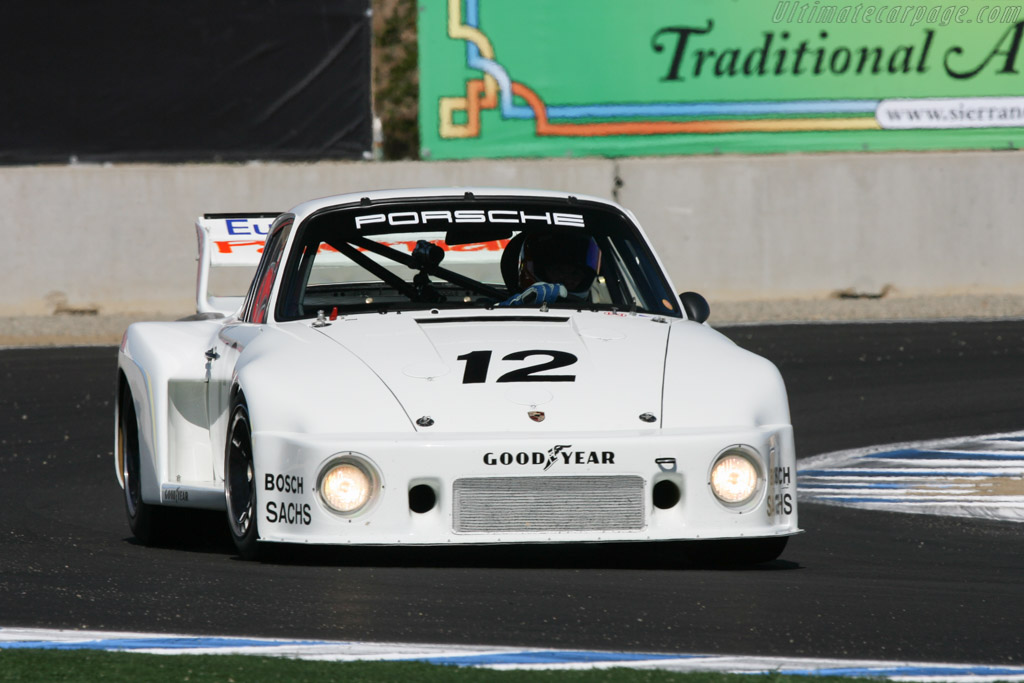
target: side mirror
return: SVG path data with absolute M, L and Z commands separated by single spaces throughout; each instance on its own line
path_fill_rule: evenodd
M 710 308 L 706 299 L 701 295 L 695 292 L 684 292 L 679 295 L 683 309 L 689 319 L 698 323 L 703 323 L 710 317 Z

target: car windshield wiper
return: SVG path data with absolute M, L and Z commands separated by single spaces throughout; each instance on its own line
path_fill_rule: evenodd
M 458 300 L 441 302 L 410 301 L 372 301 L 368 303 L 361 303 L 345 304 L 336 306 L 339 315 L 377 313 L 384 314 L 433 310 L 484 309 L 489 310 L 495 308 L 493 302 L 487 301 L 480 301 L 464 302 L 460 297 Z M 327 315 L 332 307 L 327 306 L 317 310 L 323 310 Z M 316 318 L 315 313 L 310 312 L 304 317 L 309 318 Z

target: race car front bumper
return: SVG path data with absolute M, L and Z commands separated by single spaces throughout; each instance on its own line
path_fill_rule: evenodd
M 296 543 L 376 545 L 407 544 L 426 545 L 651 541 L 771 537 L 797 534 L 796 472 L 792 430 L 789 424 L 741 430 L 559 435 L 525 439 L 521 435 L 463 436 L 441 435 L 354 439 L 340 435 L 254 433 L 259 535 L 262 540 Z M 738 452 L 754 463 L 758 479 L 754 496 L 739 504 L 721 501 L 711 490 L 711 467 L 722 454 Z M 327 489 L 335 485 L 325 474 L 339 465 L 360 477 L 355 495 L 367 487 L 366 502 L 346 513 L 331 507 Z

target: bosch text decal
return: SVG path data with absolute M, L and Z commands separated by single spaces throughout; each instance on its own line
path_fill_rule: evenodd
M 266 521 L 270 523 L 308 526 L 311 522 L 311 507 L 309 503 L 289 501 L 268 500 L 266 504 Z M 264 479 L 264 490 L 279 494 L 292 495 L 300 495 L 304 493 L 304 480 L 301 476 L 266 473 Z

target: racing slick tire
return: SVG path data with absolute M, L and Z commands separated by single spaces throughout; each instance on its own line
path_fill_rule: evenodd
M 122 385 L 120 393 L 118 420 L 118 432 L 119 458 L 122 472 L 126 514 L 131 532 L 138 541 L 146 545 L 156 545 L 166 540 L 166 530 L 165 511 L 158 506 L 145 503 L 142 498 L 141 489 L 141 459 L 139 441 L 139 427 L 133 399 L 130 389 L 126 385 Z
M 228 434 L 225 453 L 225 492 L 228 522 L 232 538 L 240 557 L 246 560 L 260 559 L 261 551 L 259 540 L 257 514 L 257 491 L 253 455 L 250 418 L 244 396 L 240 393 L 235 401 L 228 426 Z

